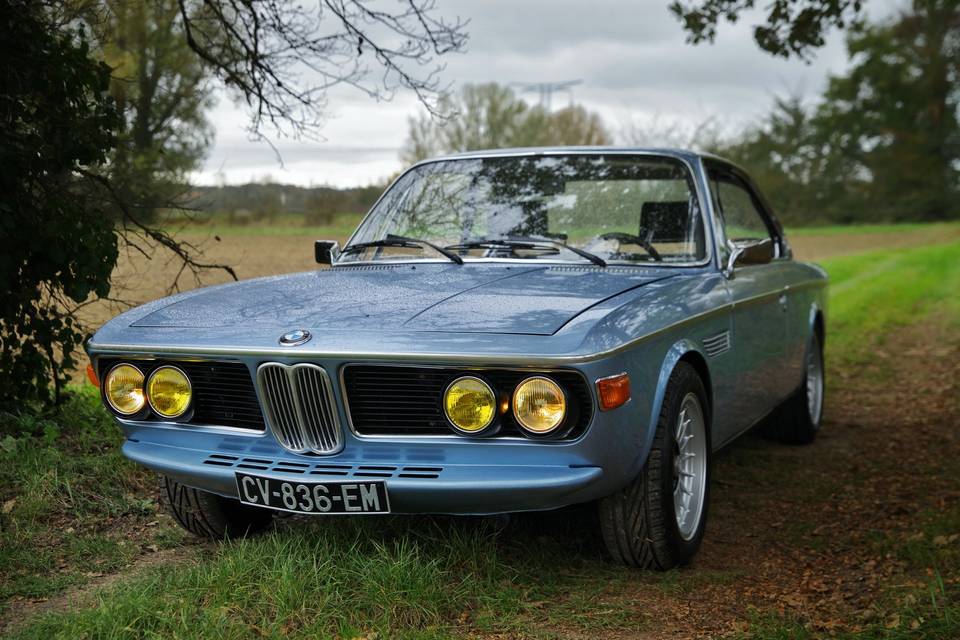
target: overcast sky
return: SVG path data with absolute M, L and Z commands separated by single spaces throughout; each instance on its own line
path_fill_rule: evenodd
M 679 23 L 669 12 L 665 0 L 437 0 L 441 15 L 469 19 L 467 52 L 445 56 L 444 82 L 456 88 L 465 83 L 582 80 L 573 90 L 574 101 L 600 113 L 615 136 L 632 122 L 644 126 L 692 126 L 712 117 L 728 127 L 740 126 L 767 113 L 774 96 L 794 92 L 812 99 L 821 91 L 829 74 L 843 72 L 848 63 L 841 34 L 832 34 L 811 64 L 774 58 L 756 48 L 751 35 L 752 15 L 735 25 L 723 25 L 715 44 L 687 45 Z M 377 183 L 402 168 L 398 155 L 407 133 L 407 119 L 422 109 L 412 96 L 400 93 L 391 101 L 377 103 L 355 90 L 341 89 L 329 93 L 329 119 L 322 132 L 325 142 L 277 141 L 284 165 L 266 143 L 249 141 L 245 128 L 248 116 L 224 95 L 210 117 L 216 128 L 216 139 L 202 171 L 193 176 L 198 184 L 240 184 L 270 177 L 273 181 L 305 185 L 355 186 Z M 872 16 L 886 16 L 902 4 L 900 0 L 872 0 L 867 4 Z M 567 94 L 556 94 L 554 107 L 567 104 Z M 533 104 L 538 98 L 532 94 L 523 96 Z

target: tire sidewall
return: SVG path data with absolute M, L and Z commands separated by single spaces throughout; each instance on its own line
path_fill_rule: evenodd
M 822 341 L 815 329 L 807 342 L 807 347 L 804 357 L 804 370 L 800 396 L 803 400 L 803 419 L 809 429 L 815 433 L 820 431 L 824 413 L 826 394 L 826 381 L 825 366 Z M 809 408 L 807 362 L 813 352 L 819 357 L 821 381 L 819 415 L 815 419 L 810 415 Z
M 658 423 L 658 438 L 663 438 L 663 445 L 658 450 L 663 459 L 659 461 L 661 468 L 667 472 L 661 474 L 660 494 L 663 498 L 660 506 L 666 533 L 666 541 L 669 553 L 677 564 L 687 564 L 699 549 L 705 532 L 709 509 L 712 471 L 712 447 L 711 436 L 712 412 L 702 380 L 693 367 L 681 361 L 671 378 L 669 384 L 674 385 L 670 393 L 665 394 L 665 404 L 661 410 L 661 417 Z M 673 461 L 674 455 L 672 443 L 683 400 L 690 393 L 694 393 L 700 403 L 705 423 L 706 449 L 707 455 L 703 505 L 697 529 L 691 539 L 684 539 L 677 524 L 673 496 L 673 484 L 674 480 Z

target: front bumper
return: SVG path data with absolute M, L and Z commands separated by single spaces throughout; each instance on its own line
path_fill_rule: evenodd
M 246 454 L 239 452 L 226 453 L 223 449 L 206 451 L 128 440 L 123 447 L 124 454 L 133 460 L 188 485 L 229 497 L 238 497 L 234 473 L 239 471 L 297 482 L 326 482 L 382 480 L 387 484 L 392 511 L 402 513 L 483 514 L 551 509 L 594 499 L 605 494 L 604 470 L 596 466 L 449 463 L 418 459 L 392 462 L 338 456 L 333 458 L 311 456 Z
M 119 420 L 128 438 L 122 450 L 129 458 L 189 486 L 234 498 L 238 497 L 235 475 L 237 471 L 295 481 L 337 481 L 382 480 L 386 483 L 392 510 L 399 513 L 486 514 L 554 509 L 601 498 L 623 488 L 639 471 L 650 447 L 651 402 L 656 383 L 656 369 L 640 368 L 634 354 L 622 354 L 616 358 L 579 366 L 588 381 L 616 372 L 628 370 L 633 381 L 633 400 L 613 411 L 594 413 L 583 435 L 572 441 L 536 441 L 523 438 L 395 437 L 360 436 L 350 429 L 341 390 L 335 385 L 334 392 L 344 437 L 343 449 L 332 455 L 302 455 L 289 452 L 280 445 L 269 428 L 263 434 L 232 429 Z M 340 371 L 343 362 L 321 362 L 328 372 Z M 252 357 L 246 362 L 252 373 L 260 361 Z

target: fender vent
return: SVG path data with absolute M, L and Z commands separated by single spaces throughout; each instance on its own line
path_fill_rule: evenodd
M 716 357 L 730 350 L 730 338 L 728 330 L 714 336 L 702 339 L 702 343 L 707 354 L 711 357 Z
M 259 367 L 257 374 L 265 416 L 278 442 L 287 450 L 297 453 L 311 452 L 328 455 L 337 451 L 343 446 L 342 434 L 329 378 L 324 368 L 310 364 L 300 364 L 289 366 L 277 363 L 265 363 Z

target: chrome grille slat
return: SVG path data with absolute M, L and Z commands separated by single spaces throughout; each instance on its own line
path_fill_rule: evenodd
M 278 363 L 264 363 L 258 369 L 257 379 L 268 423 L 279 443 L 288 450 L 297 453 L 312 452 L 322 454 L 336 453 L 343 446 L 342 433 L 329 376 L 323 368 L 313 364 L 303 363 L 290 366 Z

